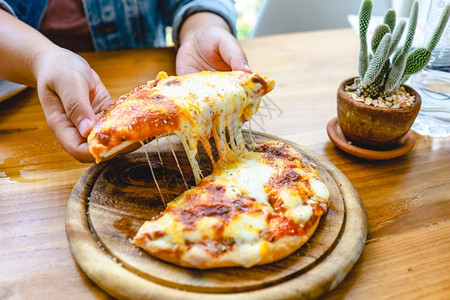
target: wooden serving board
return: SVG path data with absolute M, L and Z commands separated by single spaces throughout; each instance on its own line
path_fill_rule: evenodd
M 201 270 L 179 267 L 159 260 L 129 242 L 144 221 L 164 210 L 164 205 L 152 177 L 149 166 L 150 161 L 166 203 L 186 190 L 181 173 L 189 185 L 194 185 L 194 179 L 185 153 L 176 137 L 152 142 L 134 152 L 97 165 L 91 166 L 74 187 L 69 200 L 66 221 L 66 229 L 71 249 L 76 260 L 87 275 L 108 293 L 118 298 L 141 299 L 194 299 L 203 298 L 220 299 L 224 298 L 245 299 L 316 298 L 337 286 L 344 278 L 359 257 L 365 243 L 367 231 L 366 216 L 359 195 L 350 182 L 333 164 L 311 151 L 291 142 L 282 140 L 314 163 L 330 191 L 329 211 L 323 216 L 313 237 L 297 251 L 283 260 L 271 264 L 249 268 L 224 268 L 208 270 Z M 199 161 L 204 174 L 210 173 L 212 168 L 208 157 L 203 151 L 199 151 Z M 257 143 L 278 138 L 259 133 L 252 133 Z M 174 159 L 172 148 L 179 162 Z M 246 131 L 245 138 L 250 137 Z

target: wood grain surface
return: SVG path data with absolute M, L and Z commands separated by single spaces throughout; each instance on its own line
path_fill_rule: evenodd
M 361 253 L 367 235 L 367 221 L 360 198 L 353 186 L 337 168 L 325 159 L 302 147 L 286 141 L 299 155 L 304 155 L 316 165 L 320 175 L 330 191 L 330 201 L 328 213 L 323 216 L 313 237 L 295 253 L 275 263 L 249 268 L 223 268 L 208 270 L 200 270 L 179 267 L 156 259 L 130 242 L 143 222 L 158 214 L 165 208 L 149 169 L 151 165 L 165 201 L 171 201 L 186 189 L 182 177 L 186 177 L 190 186 L 195 184 L 189 162 L 177 137 L 153 141 L 137 151 L 90 168 L 76 185 L 69 199 L 66 227 L 70 244 L 75 257 L 82 268 L 92 279 L 111 294 L 121 298 L 147 297 L 147 293 L 156 298 L 169 296 L 180 299 L 201 297 L 216 298 L 249 298 L 274 297 L 281 295 L 288 297 L 307 298 L 312 295 L 319 296 L 341 282 Z M 211 164 L 205 151 L 199 151 L 199 160 L 201 168 L 205 174 L 211 173 Z M 252 137 L 258 144 L 277 137 L 254 133 Z M 135 290 L 136 280 L 144 282 L 138 294 Z M 243 136 L 250 142 L 251 136 L 247 133 Z M 120 277 L 121 289 L 116 288 Z M 182 176 L 177 165 L 177 161 L 182 170 Z M 173 148 L 177 158 L 172 155 Z
M 276 79 L 277 84 L 270 97 L 276 105 L 264 110 L 264 116 L 253 118 L 252 129 L 285 138 L 311 150 L 326 158 L 345 174 L 357 190 L 364 204 L 368 222 L 368 237 L 362 255 L 343 282 L 326 295 L 325 299 L 448 299 L 450 294 L 450 156 L 450 138 L 431 138 L 415 134 L 416 144 L 410 152 L 395 159 L 384 161 L 369 161 L 354 157 L 338 149 L 327 136 L 326 125 L 336 114 L 336 91 L 342 79 L 357 75 L 358 37 L 351 29 L 340 29 L 271 36 L 245 40 L 242 44 L 253 70 Z M 71 253 L 65 229 L 67 202 L 74 186 L 91 165 L 79 163 L 64 151 L 48 127 L 35 90 L 30 88 L 0 104 L 0 299 L 111 299 L 109 295 L 91 281 L 77 264 Z M 82 54 L 96 71 L 114 98 L 151 79 L 162 69 L 174 75 L 174 50 L 169 48 L 89 53 Z

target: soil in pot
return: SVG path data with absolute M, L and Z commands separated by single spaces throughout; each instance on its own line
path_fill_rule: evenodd
M 359 98 L 350 91 L 355 78 L 351 78 L 342 82 L 339 87 L 337 95 L 337 108 L 339 125 L 346 138 L 354 144 L 369 149 L 391 149 L 397 147 L 400 141 L 410 129 L 419 111 L 421 103 L 420 95 L 413 89 L 405 84 L 401 90 L 390 99 L 375 99 Z

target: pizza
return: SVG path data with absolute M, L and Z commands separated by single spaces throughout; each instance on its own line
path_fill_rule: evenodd
M 159 259 L 182 266 L 203 269 L 210 268 L 239 266 L 246 267 L 270 263 L 282 259 L 300 248 L 311 236 L 315 230 L 321 217 L 327 210 L 329 192 L 314 166 L 303 156 L 294 152 L 289 146 L 281 142 L 272 141 L 261 144 L 252 151 L 245 152 L 233 160 L 224 161 L 208 176 L 203 178 L 197 186 L 185 192 L 168 204 L 166 210 L 143 224 L 133 239 L 133 243 Z
M 283 142 L 272 141 L 257 145 L 253 142 L 246 146 L 242 133 L 242 126 L 257 111 L 262 97 L 273 89 L 275 81 L 265 76 L 237 71 L 231 72 L 203 72 L 182 76 L 169 76 L 161 71 L 155 80 L 137 87 L 111 104 L 102 115 L 88 137 L 89 148 L 98 163 L 136 148 L 152 139 L 173 134 L 179 137 L 188 157 L 197 185 L 187 190 L 167 205 L 165 210 L 142 225 L 133 240 L 134 244 L 160 259 L 182 266 L 202 269 L 239 266 L 246 267 L 270 263 L 282 259 L 300 248 L 313 234 L 322 215 L 327 212 L 329 192 L 314 165 Z M 202 174 L 197 161 L 197 147 L 201 142 L 213 165 L 213 172 L 205 178 Z M 217 150 L 217 155 L 213 156 L 212 139 Z M 160 189 L 152 171 L 156 186 Z
M 120 97 L 107 108 L 96 124 L 88 137 L 89 150 L 98 162 L 107 160 L 122 153 L 130 151 L 139 147 L 145 142 L 163 135 L 176 134 L 182 141 L 192 167 L 197 184 L 202 176 L 196 160 L 197 146 L 200 141 L 214 163 L 209 141 L 213 137 L 219 154 L 219 159 L 228 159 L 246 150 L 241 131 L 244 122 L 248 121 L 258 108 L 262 97 L 273 89 L 275 81 L 265 76 L 261 76 L 256 73 L 247 73 L 239 71 L 229 72 L 217 72 L 205 71 L 198 73 L 182 76 L 169 76 L 164 72 L 160 72 L 155 79 L 135 88 L 127 94 Z

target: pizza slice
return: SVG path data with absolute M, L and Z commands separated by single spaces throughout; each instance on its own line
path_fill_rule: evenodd
M 198 73 L 182 76 L 169 76 L 164 72 L 160 72 L 155 80 L 137 87 L 111 104 L 99 119 L 88 137 L 89 149 L 98 162 L 109 159 L 121 153 L 128 152 L 137 148 L 146 141 L 162 135 L 174 134 L 178 135 L 184 146 L 192 167 L 196 181 L 200 181 L 201 175 L 196 158 L 198 142 L 200 141 L 214 163 L 209 142 L 210 137 L 214 138 L 220 158 L 231 157 L 245 150 L 241 129 L 244 123 L 257 111 L 262 96 L 271 91 L 275 84 L 273 79 L 253 73 L 247 73 L 239 71 L 229 72 L 217 72 L 205 71 Z
M 239 266 L 248 267 L 269 263 L 282 259 L 297 250 L 311 237 L 319 222 L 321 215 L 327 211 L 329 192 L 314 166 L 304 157 L 295 153 L 288 145 L 280 142 L 265 142 L 253 151 L 240 153 L 234 160 L 220 161 L 213 173 L 206 177 L 195 187 L 186 191 L 167 205 L 166 210 L 143 224 L 134 238 L 134 244 L 144 249 L 154 256 L 168 262 L 183 266 L 203 269 L 210 268 Z

